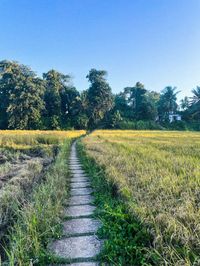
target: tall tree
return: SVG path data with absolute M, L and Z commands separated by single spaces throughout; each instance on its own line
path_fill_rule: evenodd
M 42 127 L 41 120 L 41 113 L 44 108 L 43 93 L 44 95 L 44 85 L 42 80 L 38 78 L 27 77 L 26 79 L 20 81 L 19 86 L 15 86 L 12 91 L 10 95 L 10 101 L 7 110 L 9 117 L 9 128 L 18 129 L 37 129 Z
M 14 64 L 14 62 L 5 61 L 5 60 L 0 62 L 0 129 L 4 129 L 8 128 L 8 120 L 7 109 L 9 105 L 9 99 L 10 89 L 13 85 L 13 82 L 11 78 L 11 75 L 8 70 L 11 68 L 11 64 Z
M 195 90 L 194 88 L 192 91 L 193 95 L 194 96 L 190 97 L 191 101 L 190 102 L 190 106 L 189 111 L 192 116 L 193 119 L 200 120 L 200 88 L 198 85 Z
M 161 120 L 165 120 L 168 121 L 170 112 L 171 113 L 175 113 L 176 112 L 178 107 L 177 100 L 177 95 L 179 92 L 176 87 L 173 87 L 169 86 L 165 88 L 161 93 L 160 99 L 158 104 L 158 108 L 159 116 Z
M 87 112 L 89 119 L 89 126 L 90 128 L 94 128 L 98 126 L 99 124 L 103 119 L 106 113 L 112 108 L 113 104 L 113 97 L 110 86 L 109 85 L 105 77 L 107 73 L 106 71 L 102 70 L 91 69 L 89 73 L 86 78 L 88 78 L 88 79 L 91 84 L 87 92 L 87 99 L 88 105 Z
M 128 87 L 124 89 L 125 98 L 127 102 L 128 106 L 130 106 L 132 110 L 133 114 L 133 119 L 140 120 L 145 120 L 150 119 L 150 120 L 155 118 L 156 111 L 156 107 L 154 106 L 153 101 L 149 98 L 151 97 L 147 97 L 147 91 L 142 83 L 139 82 L 138 81 L 134 87 Z
M 81 127 L 77 121 L 79 118 L 80 113 L 82 109 L 82 104 L 81 97 L 79 93 L 76 89 L 75 87 L 67 86 L 65 86 L 61 91 L 61 112 L 62 126 L 68 125 L 70 127 L 76 127 L 80 128 Z
M 129 106 L 125 92 L 120 92 L 119 94 L 115 95 L 115 101 L 113 113 L 119 111 L 119 112 L 121 116 L 122 117 L 128 119 L 132 119 L 133 117 L 133 111 L 131 107 Z
M 67 86 L 70 79 L 70 75 L 65 75 L 61 73 L 54 70 L 51 70 L 46 73 L 42 74 L 46 84 L 45 96 L 44 94 L 45 105 L 44 122 L 47 128 L 54 129 L 59 129 L 61 126 L 61 115 L 62 111 L 61 102 L 61 95 L 62 91 L 64 91 Z
M 2 123 L 10 128 L 21 129 L 28 129 L 37 128 L 40 126 L 41 116 L 41 112 L 44 106 L 43 100 L 42 98 L 44 91 L 43 81 L 36 77 L 35 73 L 25 66 L 19 64 L 15 62 L 4 61 L 0 63 L 3 70 L 1 75 L 0 86 L 0 93 L 2 100 L 1 111 L 1 115 L 6 118 L 7 121 Z
M 180 106 L 182 110 L 187 110 L 190 106 L 190 101 L 188 97 L 187 96 L 182 99 L 181 100 Z

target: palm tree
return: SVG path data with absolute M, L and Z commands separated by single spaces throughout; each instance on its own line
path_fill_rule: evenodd
M 190 106 L 190 102 L 188 97 L 186 97 L 188 96 L 184 97 L 181 101 L 180 105 L 182 109 L 183 110 L 187 110 Z
M 178 107 L 177 100 L 177 94 L 181 91 L 175 91 L 178 89 L 175 87 L 168 86 L 162 91 L 158 105 L 160 106 L 158 108 L 159 114 L 162 118 L 160 119 L 168 119 L 170 113 L 175 113 Z
M 190 113 L 191 113 L 193 118 L 196 119 L 200 119 L 200 88 L 198 85 L 195 90 L 194 88 L 192 91 L 193 95 L 193 96 L 189 98 L 191 99 L 190 104 Z
M 190 100 L 191 105 L 200 103 L 200 88 L 198 85 L 195 90 L 194 88 L 192 91 L 193 95 L 194 96 L 190 97 L 191 101 Z

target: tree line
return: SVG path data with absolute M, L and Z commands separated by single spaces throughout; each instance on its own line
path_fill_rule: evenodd
M 42 78 L 38 77 L 29 67 L 14 61 L 5 61 L 0 61 L 0 129 L 69 129 L 73 128 L 78 129 L 113 128 L 130 129 L 152 129 L 167 128 L 184 129 L 188 128 L 195 129 L 200 129 L 200 87 L 197 86 L 192 92 L 193 96 L 182 99 L 180 104 L 177 103 L 177 94 L 179 93 L 175 87 L 168 86 L 159 93 L 154 91 L 147 90 L 143 84 L 138 81 L 134 86 L 124 88 L 123 91 L 117 94 L 113 94 L 110 86 L 106 79 L 107 71 L 101 70 L 91 69 L 86 77 L 89 83 L 89 87 L 85 90 L 80 92 L 73 86 L 71 77 L 52 69 L 43 74 Z M 169 114 L 180 114 L 183 120 L 169 123 Z

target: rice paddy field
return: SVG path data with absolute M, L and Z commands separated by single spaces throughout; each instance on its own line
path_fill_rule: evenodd
M 31 131 L 9 130 L 7 131 L 0 131 L 0 266 L 1 264 L 1 258 L 5 256 L 6 246 L 10 241 L 11 245 L 7 252 L 8 256 L 11 256 L 9 263 L 4 265 L 30 265 L 30 259 L 34 252 L 38 255 L 44 242 L 41 237 L 40 232 L 44 237 L 46 229 L 49 238 L 49 233 L 53 227 L 50 220 L 53 219 L 55 225 L 62 205 L 61 201 L 66 195 L 66 190 L 62 190 L 66 185 L 66 178 L 68 175 L 67 162 L 72 140 L 84 134 L 86 131 Z M 39 216 L 43 211 L 42 220 L 38 218 L 39 223 L 38 227 L 43 232 L 36 230 L 33 235 L 25 230 L 32 230 L 36 223 L 34 215 Z M 50 202 L 51 197 L 54 198 L 54 203 Z M 38 244 L 39 250 L 34 249 Z M 51 214 L 52 218 L 46 216 Z M 46 211 L 45 215 L 43 207 Z M 48 222 L 44 220 L 48 218 Z
M 93 159 L 98 166 L 105 172 L 105 176 L 108 182 L 114 185 L 116 192 L 123 200 L 129 213 L 138 219 L 147 230 L 152 237 L 151 248 L 159 258 L 159 263 L 156 265 L 200 265 L 200 133 L 190 132 L 146 131 L 98 130 L 87 136 L 82 140 L 87 156 Z M 150 265 L 140 263 L 136 265 Z M 114 264 L 117 265 L 128 265 L 126 264 Z
M 85 134 L 85 130 L 67 131 L 50 131 L 30 130 L 28 131 L 24 130 L 0 130 L 0 149 L 5 148 L 22 149 L 26 149 L 34 147 L 32 146 L 36 146 L 40 145 L 45 147 L 45 146 L 62 143 L 64 140 L 69 139 L 73 139 Z

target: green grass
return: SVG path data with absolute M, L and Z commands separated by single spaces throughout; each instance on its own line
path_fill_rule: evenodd
M 67 140 L 61 148 L 54 165 L 49 170 L 46 174 L 43 183 L 38 186 L 36 186 L 29 200 L 24 202 L 22 207 L 17 206 L 15 210 L 15 219 L 16 221 L 9 234 L 9 244 L 6 248 L 7 258 L 7 265 L 13 266 L 15 265 L 24 266 L 33 264 L 36 265 L 46 265 L 56 259 L 47 251 L 47 244 L 51 238 L 58 238 L 61 232 L 60 219 L 63 208 L 63 204 L 67 197 L 67 191 L 68 185 L 67 181 L 68 175 L 68 164 L 67 164 L 71 141 Z
M 94 159 L 86 154 L 84 146 L 79 141 L 78 148 L 80 157 L 86 171 L 91 178 L 92 185 L 94 189 L 95 203 L 97 207 L 96 217 L 101 220 L 102 226 L 98 232 L 100 238 L 104 239 L 103 249 L 100 255 L 100 259 L 102 263 L 108 263 L 111 265 L 123 266 L 128 265 L 146 265 L 159 265 L 159 255 L 152 249 L 152 238 L 145 227 L 143 225 L 140 220 L 133 216 L 128 210 L 124 201 L 118 192 L 114 183 L 108 181 L 104 169 L 100 167 L 95 163 Z

